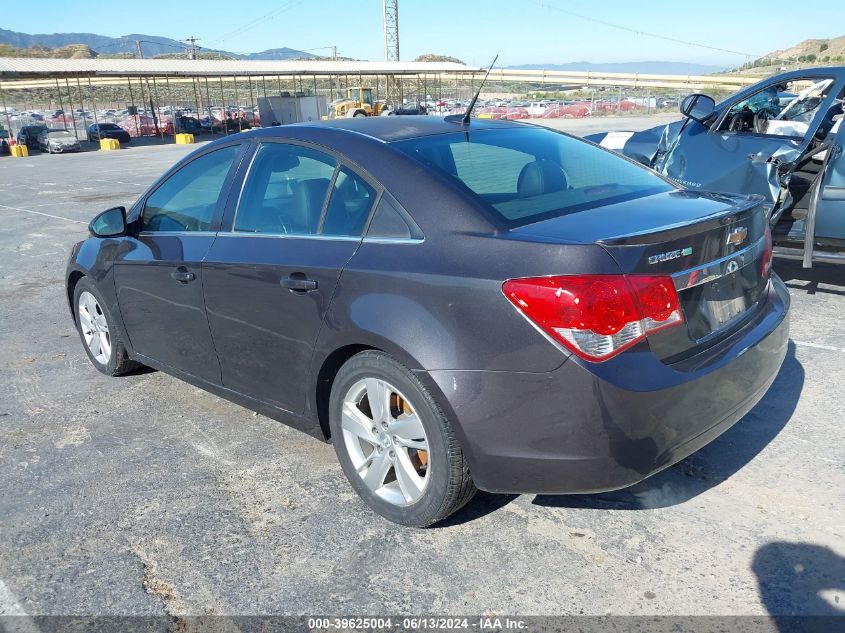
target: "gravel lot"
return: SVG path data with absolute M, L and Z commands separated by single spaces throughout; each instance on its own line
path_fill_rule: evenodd
M 0 159 L 0 596 L 0 614 L 381 614 L 385 613 L 614 614 L 845 614 L 845 452 L 843 446 L 845 339 L 845 268 L 822 266 L 810 271 L 780 260 L 774 266 L 792 290 L 792 346 L 777 381 L 761 403 L 729 432 L 690 458 L 632 489 L 614 493 L 577 497 L 482 495 L 445 525 L 427 530 L 403 529 L 378 518 L 359 503 L 337 465 L 332 447 L 156 371 L 108 379 L 91 368 L 71 322 L 64 295 L 64 267 L 71 244 L 85 236 L 87 222 L 95 212 L 117 204 L 129 205 L 158 174 L 193 148 L 170 145 L 74 155 Z M 633 124 L 644 129 L 662 120 L 639 118 Z M 598 130 L 575 121 L 575 133 Z

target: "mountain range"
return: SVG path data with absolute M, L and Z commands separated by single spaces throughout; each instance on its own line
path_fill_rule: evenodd
M 170 38 L 140 34 L 130 34 L 120 37 L 112 37 L 88 33 L 30 34 L 0 29 L 0 43 L 19 49 L 28 49 L 39 48 L 56 49 L 76 45 L 88 46 L 95 56 L 136 56 L 139 41 L 144 58 L 184 52 L 188 46 L 184 43 Z M 197 46 L 199 53 L 203 55 L 210 54 L 238 59 L 272 60 L 305 59 L 316 58 L 314 54 L 286 47 L 276 48 L 249 54 L 239 54 L 216 49 L 209 49 Z
M 724 70 L 723 66 L 692 63 L 665 61 L 622 62 L 610 63 L 593 63 L 584 61 L 559 64 L 526 64 L 507 67 L 513 69 L 564 71 L 585 71 L 630 73 L 686 75 L 702 75 L 717 72 Z

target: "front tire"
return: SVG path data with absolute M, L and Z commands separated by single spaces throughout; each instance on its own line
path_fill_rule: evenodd
M 86 353 L 96 369 L 109 376 L 120 376 L 138 368 L 141 364 L 129 359 L 126 347 L 113 319 L 105 306 L 106 304 L 96 286 L 86 276 L 78 281 L 74 291 L 74 310 L 77 328 Z
M 449 421 L 414 374 L 387 354 L 379 351 L 365 351 L 351 358 L 339 371 L 333 384 L 330 400 L 330 426 L 336 453 L 347 479 L 365 503 L 382 516 L 398 524 L 415 527 L 426 527 L 444 519 L 465 505 L 476 492 L 465 458 Z

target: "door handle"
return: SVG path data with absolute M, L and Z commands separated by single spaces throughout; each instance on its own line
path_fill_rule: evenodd
M 294 273 L 290 276 L 281 280 L 279 284 L 293 292 L 306 292 L 316 290 L 318 286 L 318 282 L 316 280 L 308 279 L 303 273 Z
M 186 283 L 192 281 L 196 278 L 194 273 L 188 271 L 183 269 L 177 269 L 171 273 L 171 277 L 175 280 L 181 283 Z

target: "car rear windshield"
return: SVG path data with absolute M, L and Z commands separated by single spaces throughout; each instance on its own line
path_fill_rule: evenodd
M 519 127 L 499 130 L 480 130 L 417 138 L 394 143 L 395 147 L 465 187 L 488 204 L 505 224 L 511 228 L 588 209 L 669 191 L 674 187 L 650 170 L 581 140 L 548 130 Z

